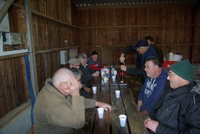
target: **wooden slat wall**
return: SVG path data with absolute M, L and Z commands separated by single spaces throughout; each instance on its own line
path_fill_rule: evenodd
M 31 6 L 30 8 L 32 16 L 32 27 L 33 39 L 32 37 L 33 45 L 33 53 L 35 56 L 36 73 L 35 71 L 38 88 L 38 92 L 43 87 L 47 78 L 51 78 L 54 72 L 61 67 L 60 62 L 60 55 L 59 51 L 66 48 L 66 43 L 63 41 L 68 40 L 70 46 L 76 46 L 80 44 L 78 39 L 79 33 L 79 29 L 73 24 L 77 24 L 77 19 L 76 15 L 72 20 L 72 12 L 77 15 L 77 8 L 70 8 L 75 7 L 71 0 L 47 0 L 31 0 Z M 26 71 L 23 54 L 19 56 L 7 57 L 5 59 L 1 58 L 0 63 L 0 77 L 1 81 L 0 88 L 0 106 L 1 104 L 0 113 L 0 117 L 5 115 L 12 110 L 29 99 L 30 99 L 29 94 L 26 77 Z M 11 32 L 19 32 L 25 35 L 27 31 L 26 24 L 26 18 L 24 15 L 24 0 L 20 0 L 17 2 L 15 2 L 16 6 L 13 6 L 9 9 Z M 25 45 L 29 42 L 24 39 Z
M 196 18 L 197 30 L 193 31 L 194 22 L 194 17 L 193 19 L 194 11 L 194 5 L 185 3 L 187 4 L 147 4 L 143 6 L 140 5 L 131 7 L 107 7 L 101 8 L 87 7 L 79 9 L 79 16 L 80 20 L 81 20 L 79 24 L 81 28 L 80 33 L 80 45 L 83 46 L 80 51 L 86 51 L 87 54 L 88 52 L 85 46 L 91 47 L 87 44 L 91 44 L 93 46 L 101 46 L 108 45 L 112 46 L 114 50 L 119 50 L 121 51 L 116 51 L 114 59 L 114 64 L 118 64 L 120 54 L 125 45 L 130 44 L 136 44 L 139 39 L 143 38 L 148 35 L 154 36 L 155 43 L 163 49 L 165 56 L 170 52 L 183 55 L 184 58 L 191 59 L 191 52 L 192 45 L 195 45 L 195 50 L 199 48 L 200 39 L 199 38 L 199 29 L 200 24 L 199 20 L 200 16 L 199 9 L 195 12 L 198 12 Z M 126 59 L 127 64 L 135 64 L 135 54 L 130 54 Z M 198 56 L 193 56 L 193 63 L 199 63 L 200 57 Z M 197 34 L 195 42 L 192 42 L 193 36 L 194 31 Z M 129 57 L 133 57 L 130 60 Z
M 12 110 L 13 109 L 18 106 L 29 98 L 27 81 L 26 75 L 26 71 L 24 59 L 23 57 L 18 57 L 16 58 L 15 58 L 3 60 L 0 61 L 0 80 L 1 78 L 0 87 L 0 102 L 1 106 L 0 111 L 0 117 L 1 117 Z

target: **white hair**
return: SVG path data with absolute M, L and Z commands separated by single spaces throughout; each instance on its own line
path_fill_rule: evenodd
M 52 79 L 52 82 L 55 87 L 59 86 L 61 82 L 65 82 L 69 80 L 68 79 L 72 76 L 73 76 L 73 74 L 69 69 L 65 68 L 61 68 L 55 72 Z
M 150 47 L 148 46 L 141 46 L 141 48 L 145 48 L 148 49 Z

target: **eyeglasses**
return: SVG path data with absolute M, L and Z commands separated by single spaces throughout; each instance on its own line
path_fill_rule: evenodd
M 143 67 L 144 69 L 147 68 L 148 69 L 155 66 L 156 65 L 150 65 L 148 66 L 149 65 Z
M 176 74 L 171 73 L 168 73 L 168 76 L 171 77 Z

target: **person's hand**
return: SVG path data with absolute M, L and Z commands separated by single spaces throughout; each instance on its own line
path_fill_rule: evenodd
M 84 86 L 84 90 L 89 93 L 91 92 L 91 88 L 85 87 Z
M 81 87 L 80 86 L 80 82 L 79 82 L 73 77 L 71 77 L 68 82 L 69 89 L 68 93 L 72 96 L 80 95 L 79 91 Z
M 124 54 L 121 54 L 119 60 L 120 62 L 124 62 L 125 61 L 125 57 Z
M 92 73 L 93 77 L 95 77 L 99 76 L 99 71 L 95 71 L 97 72 Z
M 97 107 L 104 108 L 104 110 L 109 111 L 107 110 L 111 111 L 111 105 L 107 104 L 108 103 L 98 102 L 97 100 L 96 105 Z
M 108 69 L 108 67 L 104 66 L 103 69 Z
M 121 70 L 126 71 L 127 69 L 127 67 L 125 65 L 121 65 L 120 68 Z
M 155 133 L 157 128 L 159 124 L 159 122 L 157 121 L 152 120 L 149 118 L 145 120 L 144 123 L 145 127 L 148 128 Z

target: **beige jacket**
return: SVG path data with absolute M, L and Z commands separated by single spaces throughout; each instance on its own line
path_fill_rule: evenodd
M 86 99 L 81 96 L 76 96 L 72 97 L 70 96 L 66 96 L 62 94 L 53 86 L 51 85 L 52 81 L 53 80 L 50 79 L 46 80 L 45 85 L 41 91 L 40 92 L 37 98 L 34 109 L 34 122 L 35 134 L 61 134 L 70 133 L 75 129 L 81 128 L 84 126 L 85 122 L 85 108 L 94 108 L 95 106 L 96 100 L 90 99 Z

